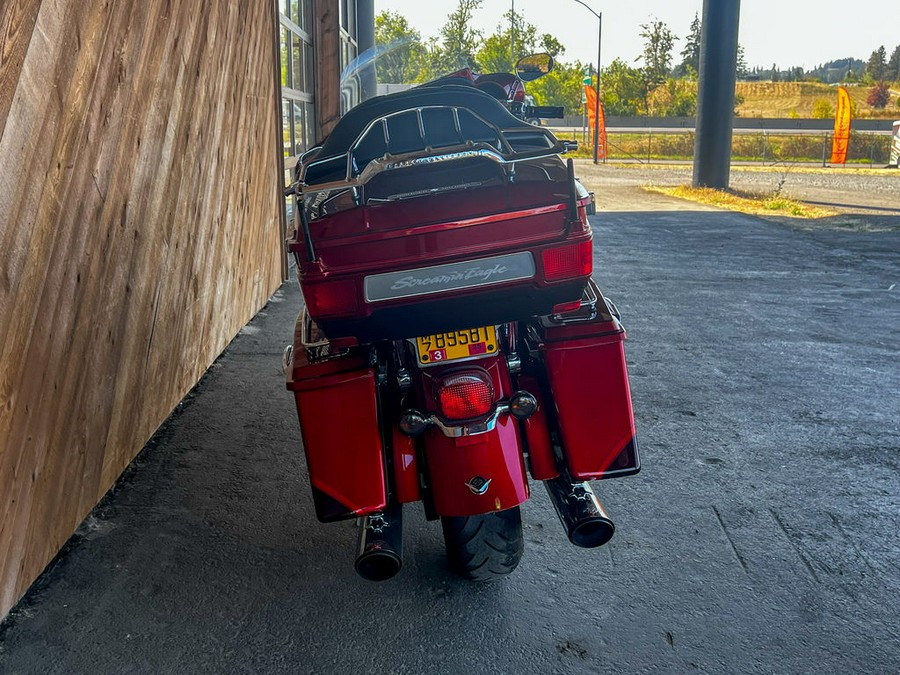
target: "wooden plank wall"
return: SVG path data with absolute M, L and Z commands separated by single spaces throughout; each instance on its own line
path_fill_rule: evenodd
M 275 5 L 267 0 L 0 0 L 0 617 L 5 615 L 170 412 L 237 332 L 281 282 L 279 138 L 272 41 L 275 34 Z
M 314 35 L 316 58 L 316 90 L 315 94 L 316 114 L 316 140 L 321 143 L 330 133 L 340 118 L 341 110 L 340 76 L 341 72 L 340 53 L 340 19 L 338 3 L 333 0 L 314 0 Z

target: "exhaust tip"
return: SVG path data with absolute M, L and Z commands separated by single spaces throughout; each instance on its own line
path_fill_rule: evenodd
M 355 562 L 355 568 L 358 574 L 369 581 L 385 581 L 396 575 L 402 567 L 402 560 L 398 554 L 392 550 L 384 548 L 374 548 L 359 555 Z
M 573 526 L 569 534 L 570 541 L 575 545 L 584 548 L 593 548 L 601 546 L 610 541 L 614 534 L 615 530 L 614 524 L 610 519 L 598 517 L 584 519 Z

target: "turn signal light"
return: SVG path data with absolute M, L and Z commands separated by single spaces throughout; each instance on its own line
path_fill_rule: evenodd
M 493 390 L 488 375 L 470 371 L 449 376 L 441 381 L 437 390 L 437 398 L 442 414 L 446 419 L 455 420 L 469 419 L 486 415 L 494 405 Z
M 310 314 L 314 319 L 325 316 L 330 316 L 352 314 L 358 310 L 358 304 L 356 287 L 353 281 L 347 280 L 341 280 L 303 285 L 302 290 L 305 301 Z
M 568 245 L 547 249 L 542 252 L 542 259 L 545 281 L 553 281 L 590 276 L 592 269 L 592 239 L 572 245 Z
M 424 432 L 429 423 L 423 414 L 416 410 L 411 409 L 403 412 L 400 417 L 399 422 L 399 428 L 406 436 L 417 436 Z
M 516 419 L 523 420 L 527 419 L 536 412 L 538 405 L 537 399 L 531 393 L 524 391 L 518 391 L 511 396 L 509 406 L 510 412 Z

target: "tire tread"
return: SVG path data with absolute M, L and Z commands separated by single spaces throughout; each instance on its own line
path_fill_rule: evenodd
M 461 577 L 474 581 L 491 581 L 505 577 L 515 569 L 521 559 L 524 549 L 520 508 L 515 507 L 507 510 L 480 515 L 463 517 L 442 517 L 442 524 L 448 559 L 451 569 Z

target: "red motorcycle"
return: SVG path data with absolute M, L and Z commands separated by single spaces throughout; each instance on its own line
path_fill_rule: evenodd
M 402 505 L 421 501 L 428 520 L 441 520 L 450 567 L 466 579 L 487 580 L 509 574 L 524 552 L 520 507 L 529 497 L 529 479 L 543 481 L 571 543 L 584 547 L 597 547 L 610 540 L 615 529 L 587 481 L 636 474 L 639 462 L 623 344 L 625 333 L 616 310 L 591 280 L 593 244 L 587 217 L 593 198 L 575 179 L 572 162 L 560 159 L 570 145 L 524 120 L 549 113 L 524 106 L 524 82 L 550 71 L 552 58 L 533 54 L 517 64 L 517 73 L 476 76 L 467 70 L 410 90 L 369 100 L 346 113 L 323 144 L 302 156 L 290 191 L 297 195 L 294 236 L 290 241 L 306 306 L 297 320 L 292 346 L 285 351 L 287 386 L 295 395 L 317 517 L 324 522 L 356 518 L 360 524 L 356 571 L 370 581 L 391 578 L 402 565 Z

